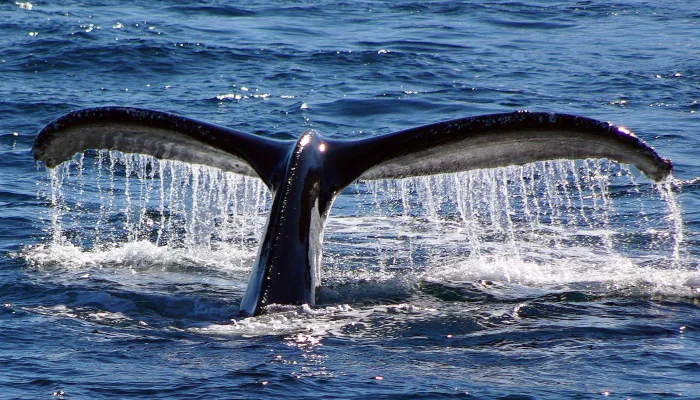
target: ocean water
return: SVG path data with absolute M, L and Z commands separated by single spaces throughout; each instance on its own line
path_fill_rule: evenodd
M 93 0 L 78 3 L 65 1 L 5 2 L 0 4 L 0 397 L 4 399 L 315 398 L 632 399 L 700 398 L 700 23 L 700 4 L 690 1 L 528 1 L 524 2 L 374 1 L 124 2 Z M 563 161 L 394 181 L 358 182 L 347 188 L 334 204 L 324 236 L 323 284 L 316 307 L 276 307 L 259 317 L 240 318 L 237 313 L 269 205 L 269 196 L 261 182 L 202 167 L 109 152 L 89 152 L 51 171 L 34 163 L 30 150 L 37 131 L 70 110 L 105 105 L 137 106 L 167 111 L 261 135 L 293 139 L 311 127 L 330 138 L 361 138 L 465 116 L 525 109 L 578 114 L 628 127 L 675 164 L 674 178 L 656 186 L 632 167 L 604 160 Z

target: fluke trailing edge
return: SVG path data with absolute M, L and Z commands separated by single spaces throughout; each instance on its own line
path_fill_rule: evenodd
M 242 315 L 257 315 L 267 304 L 314 304 L 316 288 L 320 282 L 323 229 L 333 201 L 343 188 L 358 179 L 385 179 L 454 172 L 521 164 L 552 159 L 606 158 L 633 165 L 656 182 L 669 175 L 673 165 L 626 129 L 588 118 L 562 114 L 522 112 L 478 116 L 438 123 L 380 136 L 351 141 L 327 139 L 312 130 L 305 132 L 298 140 L 282 141 L 249 134 L 167 113 L 135 108 L 108 107 L 82 110 L 70 113 L 52 122 L 37 135 L 33 150 L 35 159 L 52 168 L 72 158 L 76 153 L 91 149 L 117 150 L 122 152 L 146 154 L 158 158 L 205 165 L 240 174 L 259 177 L 272 192 L 272 204 L 268 221 L 241 305 Z

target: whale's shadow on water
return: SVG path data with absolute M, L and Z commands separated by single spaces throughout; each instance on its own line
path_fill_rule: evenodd
M 223 171 L 258 178 L 270 192 L 269 215 L 240 307 L 242 316 L 257 315 L 269 305 L 315 305 L 317 298 L 322 305 L 361 297 L 375 281 L 331 285 L 320 291 L 324 228 L 333 203 L 348 185 L 354 182 L 405 178 L 520 165 L 554 159 L 578 159 L 605 158 L 633 165 L 654 181 L 664 180 L 671 172 L 671 163 L 626 129 L 586 118 L 561 114 L 524 112 L 488 115 L 444 122 L 386 135 L 351 141 L 328 139 L 313 131 L 306 132 L 296 141 L 277 140 L 248 134 L 171 114 L 141 109 L 109 107 L 72 112 L 52 122 L 37 135 L 33 151 L 36 159 L 52 169 L 73 158 L 75 154 L 91 149 L 143 154 L 160 159 L 218 168 Z M 493 299 L 477 286 L 450 287 L 409 277 L 406 282 L 393 285 L 397 290 L 366 302 L 402 302 L 412 295 L 409 287 L 418 288 L 420 293 L 445 300 L 470 301 Z M 168 297 L 141 295 L 144 301 L 168 305 Z M 198 196 L 200 182 L 197 178 L 189 188 Z M 565 213 L 552 212 L 549 219 L 564 218 Z M 471 196 L 471 191 L 466 188 L 455 196 Z M 521 174 L 522 186 L 530 185 Z M 116 221 L 97 221 L 105 225 Z M 155 173 L 150 171 L 151 185 Z M 405 207 L 411 199 L 403 199 Z

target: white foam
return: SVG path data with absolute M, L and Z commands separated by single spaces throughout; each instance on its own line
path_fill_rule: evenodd
M 297 306 L 288 306 L 272 305 L 267 309 L 265 314 L 238 320 L 233 319 L 225 323 L 213 324 L 205 324 L 201 326 L 189 328 L 189 330 L 207 334 L 241 336 L 245 337 L 266 336 L 285 336 L 290 346 L 322 345 L 322 339 L 328 336 L 348 336 L 342 330 L 349 327 L 369 326 L 367 321 L 374 315 L 422 315 L 439 313 L 436 309 L 423 307 L 411 304 L 403 304 L 368 306 L 358 308 L 345 304 L 311 308 L 307 305 Z
M 203 326 L 190 328 L 191 330 L 204 333 L 234 335 L 247 337 L 258 336 L 283 336 L 303 334 L 309 336 L 322 336 L 344 324 L 344 322 L 335 319 L 345 314 L 352 314 L 353 310 L 350 306 L 340 305 L 315 309 L 311 309 L 308 305 L 298 306 L 290 306 L 272 305 L 265 314 L 238 320 L 233 319 L 224 324 L 207 324 Z
M 250 269 L 245 264 L 253 258 L 254 252 L 249 248 L 244 247 L 226 246 L 217 250 L 184 248 L 171 248 L 167 246 L 158 246 L 148 241 L 136 241 L 98 249 L 85 249 L 69 243 L 52 243 L 26 248 L 21 255 L 32 265 L 38 268 L 57 267 L 67 270 L 79 271 L 107 266 L 111 268 L 126 269 L 137 272 L 177 270 L 178 267 L 193 266 L 239 271 Z
M 88 320 L 101 323 L 116 323 L 132 320 L 121 312 L 99 311 L 95 312 L 94 310 L 75 308 L 77 307 L 69 307 L 65 305 L 57 305 L 48 307 L 44 306 L 32 307 L 25 307 L 24 310 L 43 315 L 53 317 L 74 319 L 77 318 Z
M 593 290 L 623 292 L 630 295 L 643 296 L 664 296 L 696 298 L 700 296 L 700 271 L 695 269 L 665 268 L 661 266 L 647 266 L 621 256 L 573 258 L 571 257 L 548 263 L 523 261 L 519 259 L 502 256 L 475 257 L 444 266 L 433 266 L 426 271 L 424 279 L 436 280 L 446 282 L 459 281 L 475 282 L 485 280 L 531 287 L 559 290 L 563 287 L 573 289 L 591 289 L 591 283 L 595 286 Z

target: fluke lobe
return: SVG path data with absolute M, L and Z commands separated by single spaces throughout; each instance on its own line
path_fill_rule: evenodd
M 157 158 L 205 165 L 240 174 L 259 177 L 272 193 L 272 204 L 265 232 L 240 306 L 242 315 L 258 315 L 268 304 L 314 304 L 316 289 L 320 282 L 323 230 L 333 201 L 343 188 L 358 179 L 385 179 L 446 173 L 523 164 L 552 159 L 606 158 L 633 165 L 654 181 L 662 180 L 671 173 L 672 164 L 629 131 L 611 124 L 583 117 L 551 113 L 519 112 L 478 116 L 442 122 L 384 135 L 355 140 L 326 139 L 314 130 L 307 131 L 297 140 L 276 140 L 246 133 L 168 113 L 136 108 L 104 107 L 74 111 L 48 124 L 36 137 L 33 149 L 35 159 L 52 168 L 70 159 L 77 153 L 92 149 L 144 154 Z

